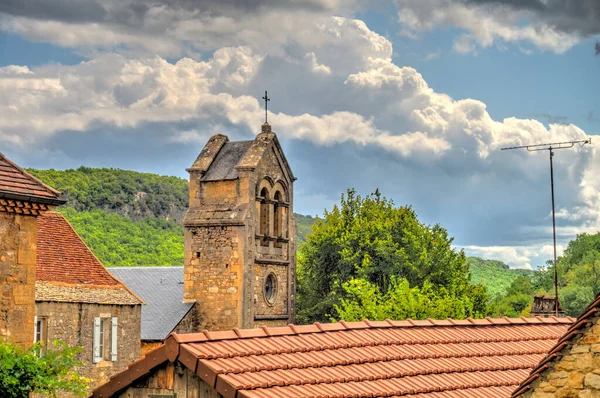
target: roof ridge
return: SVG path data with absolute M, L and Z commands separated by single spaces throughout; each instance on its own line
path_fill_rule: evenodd
M 180 343 L 188 343 L 264 337 L 307 334 L 337 331 L 390 328 L 399 329 L 406 328 L 468 327 L 480 327 L 484 326 L 497 327 L 512 325 L 558 325 L 574 323 L 575 319 L 571 317 L 559 318 L 554 317 L 548 318 L 504 318 L 493 318 L 456 320 L 449 318 L 442 320 L 434 320 L 429 318 L 425 320 L 413 320 L 409 318 L 404 321 L 393 321 L 388 319 L 384 321 L 372 321 L 366 320 L 355 322 L 342 321 L 331 323 L 322 323 L 318 322 L 306 325 L 297 325 L 291 324 L 281 327 L 266 327 L 246 329 L 237 328 L 221 331 L 210 331 L 204 330 L 199 333 L 192 333 L 184 334 L 172 333 L 173 338 Z

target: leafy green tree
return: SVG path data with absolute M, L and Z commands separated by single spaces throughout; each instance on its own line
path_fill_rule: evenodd
M 341 199 L 341 203 L 316 220 L 306 242 L 300 249 L 298 272 L 298 318 L 303 322 L 324 321 L 344 315 L 357 314 L 357 304 L 365 303 L 368 295 L 376 294 L 380 303 L 383 297 L 391 298 L 395 294 L 405 297 L 419 298 L 424 290 L 427 300 L 459 300 L 444 307 L 449 309 L 445 312 L 422 314 L 417 317 L 437 316 L 444 317 L 448 314 L 459 313 L 465 316 L 482 316 L 486 314 L 487 293 L 484 287 L 470 284 L 469 266 L 463 252 L 453 250 L 446 230 L 438 225 L 428 226 L 419 222 L 414 211 L 409 207 L 395 207 L 393 202 L 381 196 L 379 190 L 363 199 L 351 188 Z M 365 313 L 370 318 L 378 317 L 367 309 Z M 410 294 L 406 293 L 406 286 L 417 289 Z M 459 301 L 463 306 L 461 311 L 454 309 Z
M 562 256 L 557 259 L 558 268 L 559 294 L 562 307 L 566 315 L 577 317 L 600 291 L 600 233 L 592 234 L 583 233 L 579 235 L 569 243 Z M 537 292 L 554 294 L 554 266 L 552 261 L 548 261 L 545 267 L 541 267 L 534 275 L 533 280 L 534 287 Z
M 474 313 L 474 308 L 480 303 L 476 303 L 469 297 L 459 297 L 453 296 L 443 287 L 436 287 L 426 280 L 421 287 L 410 287 L 406 279 L 399 280 L 392 276 L 387 292 L 382 294 L 377 286 L 362 278 L 349 280 L 343 287 L 347 294 L 346 298 L 341 299 L 341 303 L 334 305 L 337 317 L 349 321 L 369 320 L 402 319 L 410 318 L 415 319 L 423 319 L 427 318 L 440 319 L 448 318 L 463 319 Z
M 81 351 L 81 347 L 70 347 L 64 343 L 55 341 L 52 349 L 45 350 L 40 354 L 42 348 L 39 342 L 27 349 L 10 342 L 0 342 L 0 391 L 2 397 L 13 398 L 27 398 L 32 393 L 39 393 L 45 396 L 56 397 L 57 392 L 70 392 L 80 396 L 86 396 L 89 380 L 78 374 L 73 368 L 82 364 L 76 360 L 76 354 Z
M 523 275 L 521 275 L 514 279 L 504 296 L 495 299 L 491 306 L 493 311 L 496 316 L 506 316 L 511 317 L 528 316 L 535 291 L 533 284 L 530 277 Z

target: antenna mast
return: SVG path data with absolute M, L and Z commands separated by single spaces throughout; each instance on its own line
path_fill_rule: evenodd
M 554 267 L 554 279 L 555 301 L 555 313 L 558 318 L 559 312 L 558 281 L 556 245 L 555 211 L 554 189 L 553 166 L 553 162 L 554 150 L 561 149 L 567 149 L 572 148 L 576 143 L 581 147 L 586 144 L 591 144 L 591 137 L 585 140 L 551 143 L 520 146 L 501 148 L 501 150 L 526 149 L 530 152 L 545 150 L 549 150 L 551 188 L 552 210 L 553 239 L 554 261 L 553 260 Z

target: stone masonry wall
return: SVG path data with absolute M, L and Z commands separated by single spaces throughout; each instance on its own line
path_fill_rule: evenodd
M 33 343 L 35 299 L 35 271 L 36 257 L 37 223 L 36 217 L 0 212 L 0 339 L 7 338 L 20 345 L 27 346 Z
M 184 267 L 184 297 L 196 299 L 200 318 L 205 320 L 206 328 L 212 330 L 225 330 L 241 325 L 241 312 L 238 308 L 241 304 L 243 269 L 243 247 L 242 243 L 244 226 L 208 226 L 206 227 L 190 227 L 185 230 L 185 240 L 191 240 L 191 245 L 185 248 L 191 252 L 186 253 L 190 266 Z
M 207 329 L 205 322 L 200 313 L 199 306 L 197 303 L 179 323 L 172 332 L 183 334 L 184 333 L 192 333 L 199 332 L 202 330 Z
M 73 303 L 45 302 L 36 302 L 36 314 L 38 318 L 45 318 L 46 326 L 46 342 L 50 344 L 54 340 L 59 340 L 65 342 L 71 346 L 80 346 L 84 349 L 78 354 L 78 358 L 84 365 L 78 369 L 81 374 L 91 379 L 90 390 L 108 381 L 110 376 L 125 369 L 132 362 L 140 358 L 141 310 L 141 305 L 108 305 Z M 102 361 L 98 363 L 93 363 L 93 325 L 94 317 L 112 318 L 110 317 L 118 317 L 117 361 Z M 31 330 L 33 336 L 33 326 Z M 110 345 L 110 335 L 108 341 Z
M 237 203 L 237 180 L 227 180 L 225 181 L 221 181 L 201 182 L 199 195 L 201 199 L 201 204 L 233 204 Z
M 574 342 L 563 349 L 558 357 L 548 370 L 544 371 L 538 379 L 533 383 L 532 388 L 521 396 L 531 398 L 573 398 L 577 397 L 584 398 L 600 397 L 600 318 L 596 318 L 592 326 L 585 328 L 582 336 L 574 338 Z
M 256 264 L 254 268 L 255 281 L 254 290 L 255 318 L 259 318 L 263 316 L 288 315 L 288 297 L 287 293 L 288 277 L 288 266 Z M 272 273 L 275 275 L 276 281 L 275 297 L 272 303 L 268 302 L 265 296 L 264 289 L 266 277 Z M 271 326 L 268 322 L 261 324 Z M 257 320 L 258 323 L 265 322 L 262 320 Z
M 293 214 L 293 183 L 284 171 L 282 162 L 273 144 L 265 153 L 255 172 L 251 186 L 257 187 L 267 177 L 272 183 L 267 185 L 273 197 L 276 189 L 281 189 L 285 191 L 285 199 L 289 206 L 282 208 L 283 225 L 281 225 L 281 235 L 289 239 L 289 241 L 280 243 L 278 248 L 273 240 L 269 241 L 267 246 L 262 245 L 260 239 L 256 237 L 253 243 L 255 256 L 253 266 L 255 271 L 253 293 L 255 315 L 254 326 L 283 326 L 294 322 L 295 314 L 294 308 L 295 302 L 296 249 L 295 242 L 296 229 Z M 278 296 L 276 302 L 271 306 L 267 305 L 264 299 L 264 279 L 269 272 L 273 272 L 277 275 L 278 283 Z M 256 229 L 255 234 L 258 230 L 258 219 L 260 212 L 260 203 L 255 200 L 252 209 L 254 214 L 252 216 L 256 221 L 254 225 Z M 273 207 L 270 207 L 269 222 L 271 233 L 275 221 Z M 287 313 L 288 319 L 265 319 L 264 315 L 281 315 Z M 251 196 L 256 197 L 259 192 L 253 192 Z M 279 265 L 271 264 L 278 261 Z

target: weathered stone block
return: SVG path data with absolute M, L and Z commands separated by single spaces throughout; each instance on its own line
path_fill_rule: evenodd
M 600 375 L 590 373 L 585 376 L 584 383 L 586 387 L 591 387 L 596 389 L 600 389 Z

